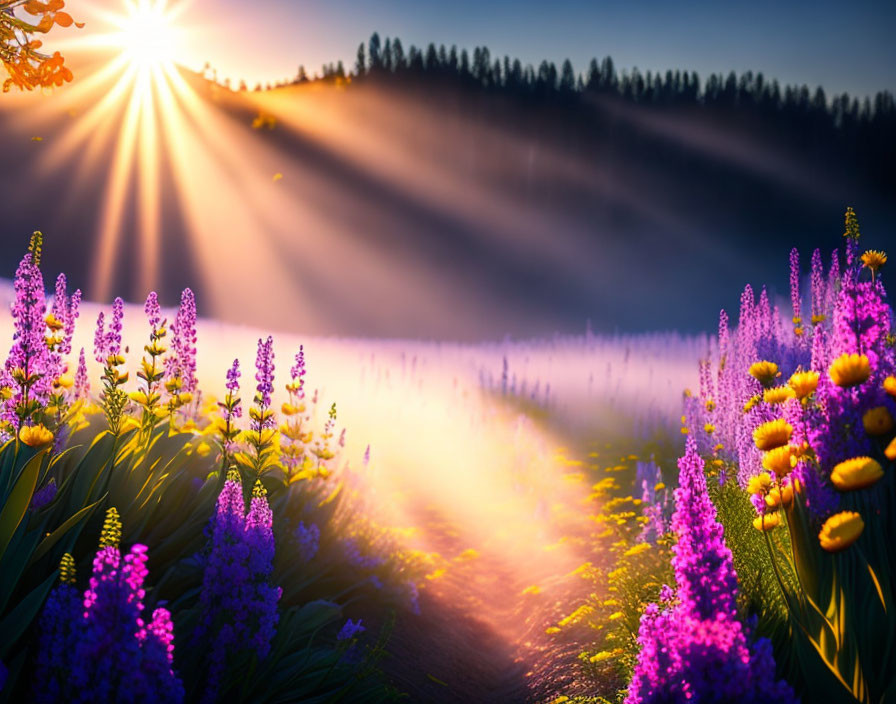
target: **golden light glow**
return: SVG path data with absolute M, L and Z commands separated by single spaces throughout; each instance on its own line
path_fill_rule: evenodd
M 118 36 L 122 50 L 130 63 L 141 69 L 150 69 L 172 63 L 175 59 L 179 33 L 175 30 L 174 15 L 167 8 L 164 0 L 138 0 L 127 4 L 127 14 L 114 22 L 119 29 Z

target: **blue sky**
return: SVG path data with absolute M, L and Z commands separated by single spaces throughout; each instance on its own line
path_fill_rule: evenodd
M 703 74 L 751 69 L 786 82 L 823 86 L 829 93 L 846 91 L 862 95 L 885 89 L 896 91 L 896 2 L 796 1 L 758 2 L 687 0 L 556 0 L 552 2 L 497 0 L 329 0 L 322 2 L 300 0 L 194 0 L 186 19 L 203 30 L 195 37 L 187 62 L 212 61 L 221 75 L 253 82 L 291 76 L 300 63 L 316 72 L 322 63 L 341 59 L 351 66 L 358 43 L 376 30 L 383 36 L 399 36 L 405 44 L 446 43 L 468 48 L 486 44 L 498 56 L 506 54 L 537 64 L 543 57 L 559 62 L 569 57 L 578 71 L 583 71 L 592 56 L 612 55 L 619 67 L 647 69 L 687 68 Z

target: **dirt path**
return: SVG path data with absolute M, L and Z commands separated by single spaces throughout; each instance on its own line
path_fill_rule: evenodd
M 431 507 L 420 512 L 417 525 L 421 527 L 421 541 L 442 555 L 470 555 L 470 549 L 477 551 L 475 557 L 455 558 L 438 578 L 426 582 L 420 593 L 421 615 L 401 617 L 387 648 L 390 655 L 383 665 L 395 683 L 414 702 L 507 703 L 545 701 L 557 693 L 572 674 L 577 648 L 559 645 L 543 631 L 560 617 L 584 584 L 569 575 L 582 557 L 574 554 L 552 555 L 547 560 L 544 546 L 553 536 L 543 536 L 543 544 L 519 544 L 499 528 L 490 534 L 473 535 Z

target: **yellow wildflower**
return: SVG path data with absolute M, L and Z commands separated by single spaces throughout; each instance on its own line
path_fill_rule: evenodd
M 107 511 L 104 521 L 99 542 L 99 548 L 110 547 L 118 547 L 122 537 L 122 525 L 118 511 L 115 507 L 110 507 Z
M 704 430 L 708 435 L 712 435 L 715 431 L 715 427 L 714 425 L 710 423 L 706 423 L 704 426 Z
M 45 323 L 47 327 L 51 330 L 56 331 L 64 329 L 64 323 L 61 321 L 51 312 L 45 316 Z
M 754 395 L 746 402 L 743 408 L 743 412 L 747 413 L 759 403 L 762 398 L 758 395 Z
M 878 250 L 868 250 L 861 255 L 861 260 L 864 266 L 870 270 L 871 270 L 874 275 L 887 261 L 887 256 L 885 252 Z
M 842 355 L 833 361 L 829 370 L 829 375 L 832 381 L 837 385 L 843 387 L 849 387 L 858 385 L 864 383 L 869 377 L 871 372 L 869 359 L 864 355 L 846 353 Z
M 815 371 L 807 371 L 803 372 L 797 372 L 792 375 L 787 383 L 794 392 L 797 398 L 802 399 L 806 398 L 816 391 L 819 380 L 819 372 Z
M 793 485 L 782 486 L 773 487 L 769 493 L 765 498 L 766 505 L 770 508 L 776 508 L 782 506 L 788 506 L 792 502 L 794 489 Z
M 645 542 L 634 545 L 623 553 L 623 557 L 630 557 L 635 556 L 644 552 L 650 549 L 651 545 Z
M 793 429 L 791 425 L 782 419 L 776 419 L 762 424 L 753 431 L 753 438 L 757 448 L 763 451 L 767 451 L 787 444 L 790 440 Z
M 877 461 L 869 457 L 855 457 L 839 463 L 833 468 L 830 478 L 835 487 L 842 491 L 858 490 L 870 486 L 879 480 L 883 475 L 883 469 Z
M 588 658 L 590 663 L 598 663 L 615 657 L 615 653 L 608 651 L 601 651 Z
M 754 528 L 761 531 L 769 531 L 781 524 L 781 517 L 780 512 L 776 511 L 771 513 L 762 514 L 756 517 L 753 521 Z
M 779 477 L 783 477 L 790 473 L 797 461 L 799 451 L 798 447 L 791 445 L 785 445 L 770 450 L 763 456 L 762 461 L 763 467 L 768 470 L 775 473 Z
M 76 576 L 76 568 L 74 559 L 70 553 L 64 553 L 60 561 L 59 570 L 60 582 L 67 584 L 74 584 Z
M 23 426 L 19 432 L 19 439 L 26 445 L 32 447 L 36 447 L 50 443 L 53 439 L 53 433 L 43 425 L 37 425 L 35 426 Z
M 773 483 L 770 474 L 763 472 L 750 478 L 747 487 L 747 491 L 752 494 L 766 494 Z
M 864 523 L 859 513 L 848 511 L 842 511 L 828 518 L 824 524 L 819 534 L 820 545 L 827 552 L 838 552 L 846 549 L 858 539 L 864 528 Z
M 765 402 L 771 404 L 780 404 L 786 402 L 787 400 L 796 396 L 795 391 L 789 386 L 777 386 L 765 390 L 763 397 Z
M 876 436 L 888 434 L 894 428 L 894 420 L 886 407 L 882 406 L 877 406 L 865 412 L 862 420 L 865 431 L 870 435 Z
M 777 363 L 766 361 L 759 361 L 752 364 L 749 369 L 749 374 L 758 380 L 764 386 L 770 386 L 774 379 L 780 375 L 779 369 Z
M 896 438 L 894 438 L 889 444 L 885 450 L 885 456 L 892 461 L 896 461 Z
M 65 388 L 71 388 L 74 383 L 74 379 L 73 375 L 67 373 L 61 375 L 55 380 L 54 385 L 58 387 Z
M 891 397 L 896 397 L 896 377 L 891 375 L 886 378 L 883 383 L 883 388 Z

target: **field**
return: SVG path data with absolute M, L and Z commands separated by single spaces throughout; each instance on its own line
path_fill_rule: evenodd
M 318 427 L 331 403 L 338 403 L 337 434 L 346 428 L 345 442 L 333 464 L 334 475 L 323 481 L 334 487 L 346 481 L 357 491 L 349 510 L 373 522 L 391 538 L 386 550 L 423 556 L 424 565 L 409 577 L 421 588 L 421 615 L 406 614 L 389 646 L 398 652 L 384 663 L 412 687 L 460 699 L 482 693 L 498 701 L 511 687 L 524 692 L 536 678 L 541 689 L 560 676 L 544 651 L 552 649 L 543 632 L 556 614 L 585 593 L 568 575 L 591 559 L 589 516 L 600 507 L 590 495 L 592 482 L 619 453 L 678 433 L 676 419 L 683 389 L 696 383 L 696 360 L 709 341 L 668 334 L 608 337 L 590 335 L 542 340 L 466 345 L 374 340 L 302 339 L 284 333 L 275 337 L 275 360 L 284 371 L 302 344 L 308 369 L 307 395 L 318 399 L 310 420 Z M 251 361 L 259 331 L 198 320 L 198 383 L 204 404 L 224 395 L 224 373 L 234 358 Z M 138 350 L 146 333 L 143 310 L 132 305 L 124 308 L 123 345 Z M 73 349 L 92 346 L 92 327 L 82 323 L 74 334 Z M 375 602 L 357 611 L 367 623 L 383 621 L 382 604 Z M 489 646 L 471 654 L 463 644 L 474 634 Z M 101 307 L 84 303 L 80 318 L 94 321 Z M 92 360 L 87 367 L 91 380 L 100 377 L 102 366 Z M 408 658 L 428 651 L 434 654 L 409 669 Z M 288 399 L 282 384 L 274 395 L 275 407 Z
M 896 211 L 896 100 L 892 94 L 896 11 L 871 2 L 806 4 L 667 4 L 455 0 L 450 3 L 260 0 L 0 0 L 1 135 L 0 380 L 0 704 L 373 704 L 384 702 L 451 704 L 893 704 L 896 687 L 896 332 L 885 243 Z M 415 44 L 375 31 L 358 46 L 352 34 L 371 26 L 458 44 Z M 296 73 L 272 83 L 284 61 Z M 316 74 L 297 61 L 325 61 Z

